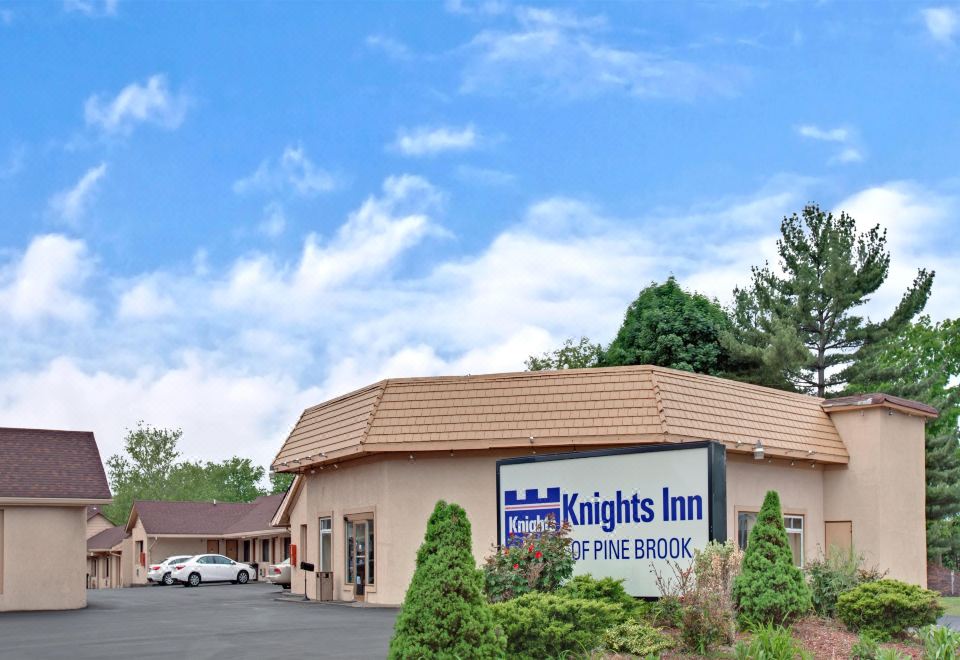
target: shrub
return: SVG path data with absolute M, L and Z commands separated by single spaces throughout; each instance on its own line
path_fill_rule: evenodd
M 857 641 L 851 649 L 850 656 L 850 660 L 874 660 L 879 650 L 879 644 L 874 638 L 869 635 L 861 633 Z
M 766 495 L 755 525 L 751 531 L 743 560 L 742 569 L 734 584 L 734 597 L 739 609 L 740 624 L 752 624 L 775 623 L 783 625 L 808 612 L 811 607 L 810 591 L 799 568 L 794 565 L 783 522 L 779 498 L 777 491 L 769 491 Z
M 919 635 L 924 644 L 924 660 L 954 660 L 960 653 L 960 633 L 945 626 L 930 625 L 923 628 L 919 631 Z
M 605 631 L 602 636 L 602 643 L 605 649 L 617 653 L 624 653 L 639 656 L 658 654 L 673 647 L 674 641 L 658 629 L 644 622 L 635 620 L 630 620 L 621 623 Z
M 790 633 L 789 629 L 769 624 L 765 624 L 754 628 L 752 637 L 749 642 L 740 641 L 734 648 L 734 657 L 738 660 L 794 660 L 798 658 L 806 660 L 812 657 L 810 653 L 802 649 Z
M 837 598 L 842 594 L 854 588 L 860 584 L 860 565 L 863 557 L 833 547 L 827 554 L 808 563 L 806 567 L 806 572 L 808 576 L 812 602 L 814 611 L 820 616 L 834 618 Z
M 604 632 L 623 620 L 624 612 L 620 606 L 604 602 L 533 592 L 508 601 L 497 603 L 491 607 L 495 621 L 506 637 L 507 656 L 511 658 L 537 660 L 572 653 L 585 654 L 600 646 Z
M 561 596 L 602 601 L 621 606 L 626 615 L 640 615 L 650 608 L 646 602 L 635 598 L 627 593 L 623 586 L 624 580 L 607 577 L 597 579 L 588 574 L 576 576 L 564 584 L 556 593 Z
M 873 660 L 911 660 L 911 656 L 896 649 L 890 648 L 881 648 L 876 653 Z
M 471 548 L 471 528 L 465 512 L 460 506 L 439 501 L 429 519 L 424 541 L 417 553 L 416 568 L 396 623 L 389 649 L 389 657 L 398 659 L 463 658 L 500 658 L 504 652 L 504 640 L 496 634 L 492 615 L 483 595 L 483 578 L 475 563 Z
M 533 591 L 554 592 L 572 575 L 574 562 L 570 549 L 569 526 L 566 522 L 559 526 L 551 519 L 548 529 L 542 532 L 521 535 L 509 534 L 506 545 L 494 548 L 494 552 L 486 559 L 484 567 L 484 583 L 487 596 L 491 602 L 502 602 Z
M 852 590 L 839 596 L 837 604 L 837 615 L 846 626 L 854 631 L 862 631 L 884 641 L 895 635 L 901 635 L 906 629 L 935 623 L 943 611 L 936 593 L 919 587 L 894 580 L 885 579 L 860 585 Z

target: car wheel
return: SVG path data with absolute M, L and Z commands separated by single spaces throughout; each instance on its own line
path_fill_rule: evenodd
M 237 576 L 236 582 L 240 584 L 246 584 L 249 579 L 249 574 L 245 571 L 240 571 Z
M 200 585 L 201 581 L 201 577 L 199 573 L 191 573 L 189 576 L 186 584 L 192 587 L 196 587 Z
M 173 585 L 174 581 L 172 577 L 172 574 L 168 572 L 163 575 L 162 580 L 162 585 L 169 586 Z

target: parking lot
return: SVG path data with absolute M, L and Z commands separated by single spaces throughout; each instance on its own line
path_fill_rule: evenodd
M 361 608 L 332 604 L 300 604 L 273 600 L 281 593 L 276 586 L 254 583 L 246 585 L 205 585 L 194 589 L 179 587 L 152 587 L 89 591 L 87 609 L 61 612 L 31 612 L 0 614 L 0 659 L 61 659 L 78 660 L 106 658 L 187 658 L 192 659 L 301 657 L 324 658 L 385 658 L 397 610 L 381 608 Z

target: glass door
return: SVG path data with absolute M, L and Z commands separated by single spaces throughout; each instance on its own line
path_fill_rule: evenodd
M 359 582 L 365 585 L 374 585 L 374 527 L 373 520 L 347 520 L 346 525 L 346 582 L 355 585 Z

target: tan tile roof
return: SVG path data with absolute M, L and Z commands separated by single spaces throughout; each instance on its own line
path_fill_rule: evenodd
M 303 467 L 382 451 L 459 450 L 528 446 L 553 447 L 630 444 L 712 439 L 726 443 L 728 450 L 748 452 L 759 438 L 769 455 L 846 463 L 848 454 L 819 398 L 648 365 L 612 368 L 386 380 L 305 410 L 273 463 L 276 470 L 293 472 Z
M 67 499 L 85 501 L 109 500 L 111 495 L 97 445 L 92 432 L 12 428 L 0 428 L 0 498 L 15 498 Z

